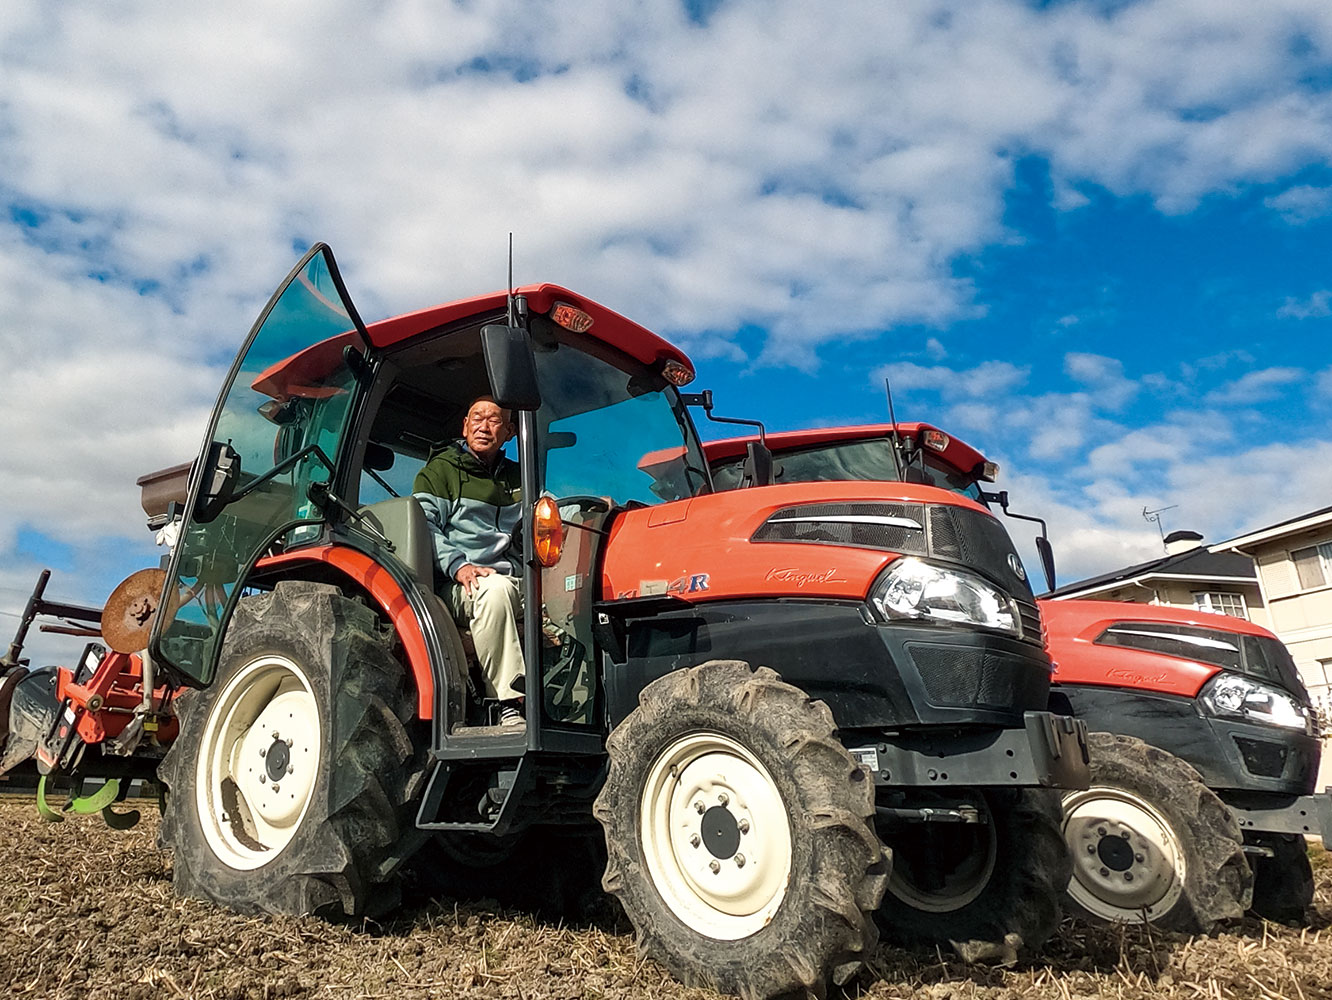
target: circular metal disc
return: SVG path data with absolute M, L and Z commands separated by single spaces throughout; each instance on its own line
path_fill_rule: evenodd
M 131 575 L 119 584 L 108 599 L 103 611 L 101 629 L 103 637 L 112 650 L 123 653 L 133 653 L 146 649 L 166 578 L 165 570 L 153 568 L 141 570 Z

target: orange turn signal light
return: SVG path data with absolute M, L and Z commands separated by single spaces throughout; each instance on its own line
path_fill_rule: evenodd
M 540 565 L 547 568 L 553 566 L 559 561 L 564 539 L 564 527 L 558 507 L 554 499 L 548 496 L 542 496 L 536 502 L 533 512 L 533 537 L 536 557 Z
M 568 303 L 556 302 L 550 311 L 550 318 L 559 325 L 575 333 L 584 333 L 593 326 L 593 318 L 587 312 Z
M 924 429 L 922 436 L 924 445 L 936 451 L 941 452 L 946 450 L 950 442 L 949 436 L 943 432 L 933 428 Z
M 677 387 L 681 387 L 693 381 L 695 374 L 691 368 L 674 359 L 667 359 L 662 366 L 662 375 L 669 382 Z

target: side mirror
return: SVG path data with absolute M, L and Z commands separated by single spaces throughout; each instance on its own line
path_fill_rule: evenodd
M 498 405 L 508 410 L 531 411 L 538 409 L 541 403 L 533 351 L 526 332 L 522 328 L 499 325 L 486 325 L 481 332 L 483 354 L 492 391 Z
M 743 468 L 742 481 L 752 486 L 767 486 L 773 484 L 773 460 L 771 451 L 760 441 L 749 441 L 746 446 L 746 457 Z
M 1055 563 L 1053 549 L 1051 544 L 1047 537 L 1040 535 L 1035 537 L 1035 543 L 1047 582 L 1047 590 L 1054 590 L 1056 583 Z
M 229 442 L 224 443 L 215 441 L 210 444 L 203 471 L 193 518 L 196 523 L 210 523 L 231 502 L 241 470 L 241 457 Z

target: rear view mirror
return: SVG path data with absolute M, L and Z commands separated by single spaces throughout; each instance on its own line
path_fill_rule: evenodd
M 1054 590 L 1056 581 L 1055 564 L 1053 549 L 1047 537 L 1042 535 L 1035 538 L 1035 543 L 1042 565 L 1046 579 L 1048 590 Z
M 232 499 L 241 472 L 241 457 L 231 444 L 214 441 L 210 445 L 203 472 L 193 518 L 195 522 L 203 524 L 211 522 Z
M 538 409 L 541 401 L 536 375 L 534 354 L 526 332 L 522 328 L 499 325 L 486 325 L 481 331 L 483 354 L 493 395 L 498 405 L 510 410 L 529 411 Z

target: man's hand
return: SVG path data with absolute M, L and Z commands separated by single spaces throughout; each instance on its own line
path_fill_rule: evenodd
M 493 568 L 478 566 L 469 563 L 462 565 L 455 574 L 455 580 L 464 587 L 465 592 L 470 596 L 477 582 L 478 578 L 496 573 Z

